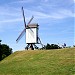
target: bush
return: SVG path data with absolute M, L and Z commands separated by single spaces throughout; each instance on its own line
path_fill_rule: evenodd
M 72 46 L 75 47 L 75 45 Z
M 0 60 L 1 60 L 8 56 L 12 53 L 12 47 L 11 49 L 8 45 L 4 44 L 1 44 L 0 42 Z
M 2 60 L 2 49 L 1 51 L 2 47 L 1 42 L 0 44 L 0 60 Z
M 46 47 L 45 45 L 46 49 L 59 49 L 60 47 L 59 46 L 55 44 L 51 44 L 51 45 L 47 43 Z

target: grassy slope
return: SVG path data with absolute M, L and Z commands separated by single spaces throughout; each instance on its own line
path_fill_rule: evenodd
M 75 58 L 74 51 L 75 53 L 75 48 L 69 48 L 71 49 L 67 49 L 53 50 L 43 50 L 27 51 L 18 51 L 12 54 L 8 57 L 4 59 L 4 60 L 0 62 L 0 75 L 75 75 L 75 63 L 74 63 L 75 61 L 74 56 Z

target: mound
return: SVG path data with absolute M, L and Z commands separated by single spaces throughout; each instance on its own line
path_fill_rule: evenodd
M 75 69 L 74 71 L 75 67 L 74 68 L 75 64 L 75 58 L 74 58 L 75 56 L 74 51 L 75 53 L 75 48 L 65 48 L 65 49 L 49 50 L 37 50 L 31 51 L 33 50 L 25 51 L 18 51 L 12 54 L 0 62 L 0 75 L 74 75 L 75 73 Z

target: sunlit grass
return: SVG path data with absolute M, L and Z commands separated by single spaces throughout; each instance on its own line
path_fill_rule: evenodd
M 24 51 L 18 51 L 12 54 L 11 55 L 0 62 L 0 75 L 74 75 L 75 73 L 75 57 L 74 59 L 75 55 L 75 48 L 65 48 L 65 49 L 49 50 L 38 50 L 32 51 L 34 50 Z

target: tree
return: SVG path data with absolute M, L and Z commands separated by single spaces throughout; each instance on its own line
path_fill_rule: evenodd
M 12 47 L 11 49 L 8 45 L 4 44 L 1 44 L 0 42 L 0 60 L 1 60 L 8 56 L 12 53 Z
M 3 40 L 0 40 L 0 44 L 1 42 Z
M 45 45 L 46 49 L 50 49 L 50 44 L 47 43 L 46 47 Z
M 46 49 L 59 49 L 60 47 L 59 46 L 55 44 L 51 44 L 51 45 L 47 43 L 46 47 L 45 45 Z
M 4 55 L 7 57 L 8 56 L 12 53 L 12 49 L 11 48 L 10 49 L 8 45 L 4 44 L 2 44 L 2 55 Z M 1 57 L 5 58 L 3 56 Z
M 51 44 L 51 49 L 56 49 L 61 48 L 59 46 L 55 44 Z
M 75 47 L 75 45 L 72 46 Z
M 2 51 L 1 48 L 2 50 L 1 40 L 0 41 L 0 62 L 2 59 Z

